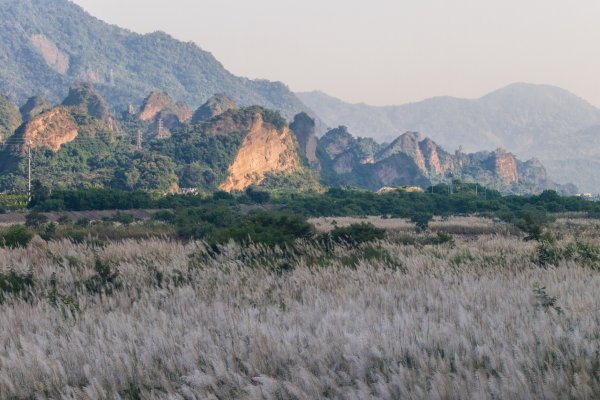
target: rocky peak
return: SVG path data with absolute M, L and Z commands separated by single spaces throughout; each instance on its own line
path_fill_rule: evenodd
M 189 107 L 183 103 L 176 103 L 166 92 L 151 92 L 149 96 L 143 102 L 139 116 L 140 120 L 145 121 L 153 121 L 157 127 L 158 121 L 162 120 L 164 129 L 171 130 L 180 126 L 181 124 L 189 122 L 192 116 Z
M 234 160 L 228 169 L 229 175 L 225 182 L 220 185 L 220 189 L 226 191 L 243 190 L 250 186 L 260 184 L 265 178 L 268 173 L 292 173 L 301 171 L 302 167 L 297 150 L 297 145 L 293 134 L 287 126 L 280 129 L 264 120 L 261 112 L 256 112 Z
M 412 158 L 421 171 L 421 172 L 430 177 L 436 177 L 443 176 L 446 172 L 455 168 L 456 163 L 453 157 L 437 145 L 434 141 L 429 138 L 423 138 L 421 134 L 417 132 L 406 132 L 395 140 L 381 151 L 377 155 L 377 160 L 383 160 L 400 153 L 405 154 Z
M 544 167 L 541 161 L 537 158 L 532 158 L 528 160 L 523 164 L 530 168 L 544 168 Z
M 505 185 L 511 185 L 519 182 L 519 178 L 516 159 L 512 154 L 500 149 L 498 149 L 489 156 L 487 163 L 492 171 Z
M 94 89 L 92 85 L 86 82 L 79 82 L 73 85 L 70 89 L 67 97 L 61 105 L 71 107 L 77 111 L 90 115 L 105 123 L 109 129 L 114 130 L 115 128 L 114 120 L 110 113 L 110 111 L 107 103 L 101 95 Z
M 297 138 L 300 150 L 306 158 L 311 166 L 318 166 L 319 162 L 316 154 L 317 144 L 317 139 L 315 131 L 315 121 L 304 112 L 299 114 L 294 117 L 294 121 L 290 124 L 290 128 Z
M 413 159 L 407 155 L 402 153 L 397 153 L 368 167 L 371 172 L 369 181 L 366 183 L 371 190 L 377 190 L 384 186 L 392 186 L 417 185 L 425 187 L 429 184 L 429 180 L 425 177 L 420 169 L 415 163 Z
M 144 100 L 140 110 L 139 119 L 143 121 L 150 121 L 154 120 L 157 115 L 162 111 L 166 109 L 172 108 L 176 105 L 174 101 L 166 92 L 151 92 Z
M 432 175 L 442 176 L 448 171 L 454 169 L 455 163 L 452 157 L 437 145 L 434 141 L 429 138 L 426 138 L 419 143 L 419 145 L 424 161 L 426 170 Z
M 0 94 L 0 140 L 8 136 L 12 135 L 21 123 L 21 115 L 19 111 L 15 105 L 4 95 Z
M 518 168 L 518 172 L 519 176 L 528 181 L 534 182 L 538 185 L 542 186 L 548 184 L 549 180 L 547 172 L 540 160 L 536 158 L 531 159 L 524 162 L 517 162 Z
M 78 135 L 78 131 L 76 123 L 71 115 L 70 110 L 65 107 L 56 107 L 35 117 L 21 127 L 17 133 L 23 140 L 24 143 L 29 144 L 34 148 L 39 147 L 47 147 L 56 153 L 63 144 L 73 141 Z
M 216 94 L 210 98 L 209 98 L 207 102 L 197 109 L 192 118 L 192 124 L 195 124 L 206 121 L 222 114 L 230 110 L 237 110 L 238 106 L 230 97 L 225 94 Z
M 21 114 L 23 121 L 27 122 L 40 114 L 45 111 L 50 110 L 51 106 L 44 98 L 37 96 L 28 99 L 26 103 L 19 110 Z
M 155 119 L 160 113 L 168 112 L 176 115 L 182 123 L 183 122 L 188 121 L 191 117 L 191 113 L 188 106 L 185 104 L 180 102 L 176 103 L 166 92 L 151 92 L 142 103 L 141 111 L 139 116 L 141 121 L 147 121 Z
M 447 181 L 448 172 L 452 172 L 455 178 L 468 182 L 477 182 L 483 185 L 493 187 L 504 193 L 526 192 L 537 193 L 545 189 L 556 189 L 562 192 L 572 192 L 572 188 L 561 186 L 549 179 L 545 169 L 539 160 L 534 159 L 524 162 L 517 160 L 514 155 L 501 149 L 492 152 L 464 153 L 461 149 L 453 154 L 447 152 L 431 139 L 422 137 L 417 132 L 407 132 L 382 149 L 376 152 L 376 159 L 370 162 L 364 158 L 367 148 L 377 148 L 361 142 L 365 139 L 348 137 L 347 130 L 340 129 L 327 133 L 319 142 L 321 149 L 335 155 L 322 164 L 336 178 L 331 178 L 331 183 L 357 185 L 374 190 L 381 186 L 400 185 L 425 185 Z
M 323 147 L 327 153 L 332 159 L 351 149 L 355 143 L 356 139 L 348 132 L 348 128 L 345 126 L 340 126 L 329 131 L 319 140 L 319 145 Z
M 419 143 L 422 138 L 419 132 L 406 132 L 395 140 L 377 156 L 378 159 L 385 159 L 399 153 L 403 153 L 409 155 L 415 162 L 422 171 L 426 171 L 425 161 Z

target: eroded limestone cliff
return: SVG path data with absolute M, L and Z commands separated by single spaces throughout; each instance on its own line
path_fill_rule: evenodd
M 63 144 L 73 141 L 78 135 L 77 125 L 68 109 L 64 107 L 56 107 L 39 115 L 31 120 L 20 129 L 20 133 L 23 143 L 31 145 L 32 148 L 41 147 L 46 147 L 55 152 L 59 151 Z
M 497 150 L 490 155 L 488 162 L 492 170 L 498 179 L 500 179 L 504 184 L 509 185 L 518 183 L 519 177 L 517 166 L 517 162 L 515 158 L 512 154 L 499 150 Z
M 192 124 L 200 123 L 209 120 L 226 112 L 232 110 L 237 110 L 238 108 L 237 104 L 228 96 L 224 94 L 216 94 L 209 99 L 209 100 L 196 110 L 191 120 Z
M 295 116 L 294 121 L 290 124 L 290 128 L 297 138 L 300 150 L 310 165 L 316 168 L 319 168 L 319 162 L 316 154 L 317 146 L 317 139 L 315 129 L 315 121 L 305 113 L 301 113 Z
M 174 128 L 176 124 L 190 122 L 192 115 L 190 109 L 186 104 L 180 103 L 176 103 L 167 93 L 161 92 L 152 92 L 143 102 L 139 116 L 140 120 L 145 121 L 152 121 L 162 117 L 164 125 L 168 130 Z
M 74 111 L 91 116 L 105 123 L 110 130 L 115 130 L 115 123 L 110 111 L 107 103 L 101 95 L 95 90 L 91 84 L 84 82 L 80 82 L 75 84 L 70 88 L 68 96 L 63 102 L 63 106 L 67 106 L 73 108 Z
M 297 144 L 291 131 L 287 126 L 280 130 L 274 126 L 264 121 L 262 115 L 257 112 L 254 116 L 253 121 L 247 133 L 233 162 L 228 169 L 229 177 L 220 185 L 220 189 L 226 191 L 243 190 L 252 185 L 260 184 L 268 173 L 292 173 L 300 171 L 302 167 L 297 150 Z

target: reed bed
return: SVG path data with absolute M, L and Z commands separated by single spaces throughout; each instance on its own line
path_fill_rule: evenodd
M 325 263 L 322 248 L 309 242 L 297 243 L 294 250 L 230 243 L 216 250 L 199 242 L 185 243 L 165 239 L 129 240 L 100 245 L 35 240 L 27 249 L 0 249 L 0 276 L 12 281 L 0 305 L 0 399 L 367 399 L 465 399 L 594 398 L 600 391 L 600 271 L 569 261 L 542 267 L 535 260 L 536 245 L 517 237 L 494 234 L 450 245 L 414 246 L 385 241 L 370 245 L 386 253 L 386 258 L 360 258 L 361 250 L 342 246 L 332 249 Z M 350 266 L 342 260 L 353 251 L 359 260 Z M 593 229 L 584 232 L 591 243 L 599 244 Z M 32 285 L 18 279 L 31 276 Z

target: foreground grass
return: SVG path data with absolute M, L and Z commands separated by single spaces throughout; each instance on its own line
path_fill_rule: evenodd
M 0 249 L 0 271 L 10 283 L 0 306 L 0 398 L 141 399 L 271 398 L 275 399 L 360 398 L 429 398 L 452 399 L 481 398 L 592 398 L 600 389 L 600 272 L 569 260 L 542 267 L 536 259 L 536 245 L 511 236 L 489 235 L 439 246 L 403 245 L 389 241 L 354 249 L 341 246 L 328 250 L 301 242 L 293 253 L 257 246 L 241 247 L 233 242 L 216 251 L 201 244 L 154 239 L 113 243 L 99 247 L 62 241 L 47 243 L 37 240 L 26 249 Z M 577 233 L 597 245 L 597 226 L 581 226 Z

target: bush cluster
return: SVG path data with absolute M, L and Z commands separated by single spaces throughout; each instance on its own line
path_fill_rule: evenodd
M 13 225 L 6 229 L 7 230 L 0 231 L 0 246 L 12 248 L 22 247 L 26 247 L 33 238 L 35 234 L 22 225 Z

